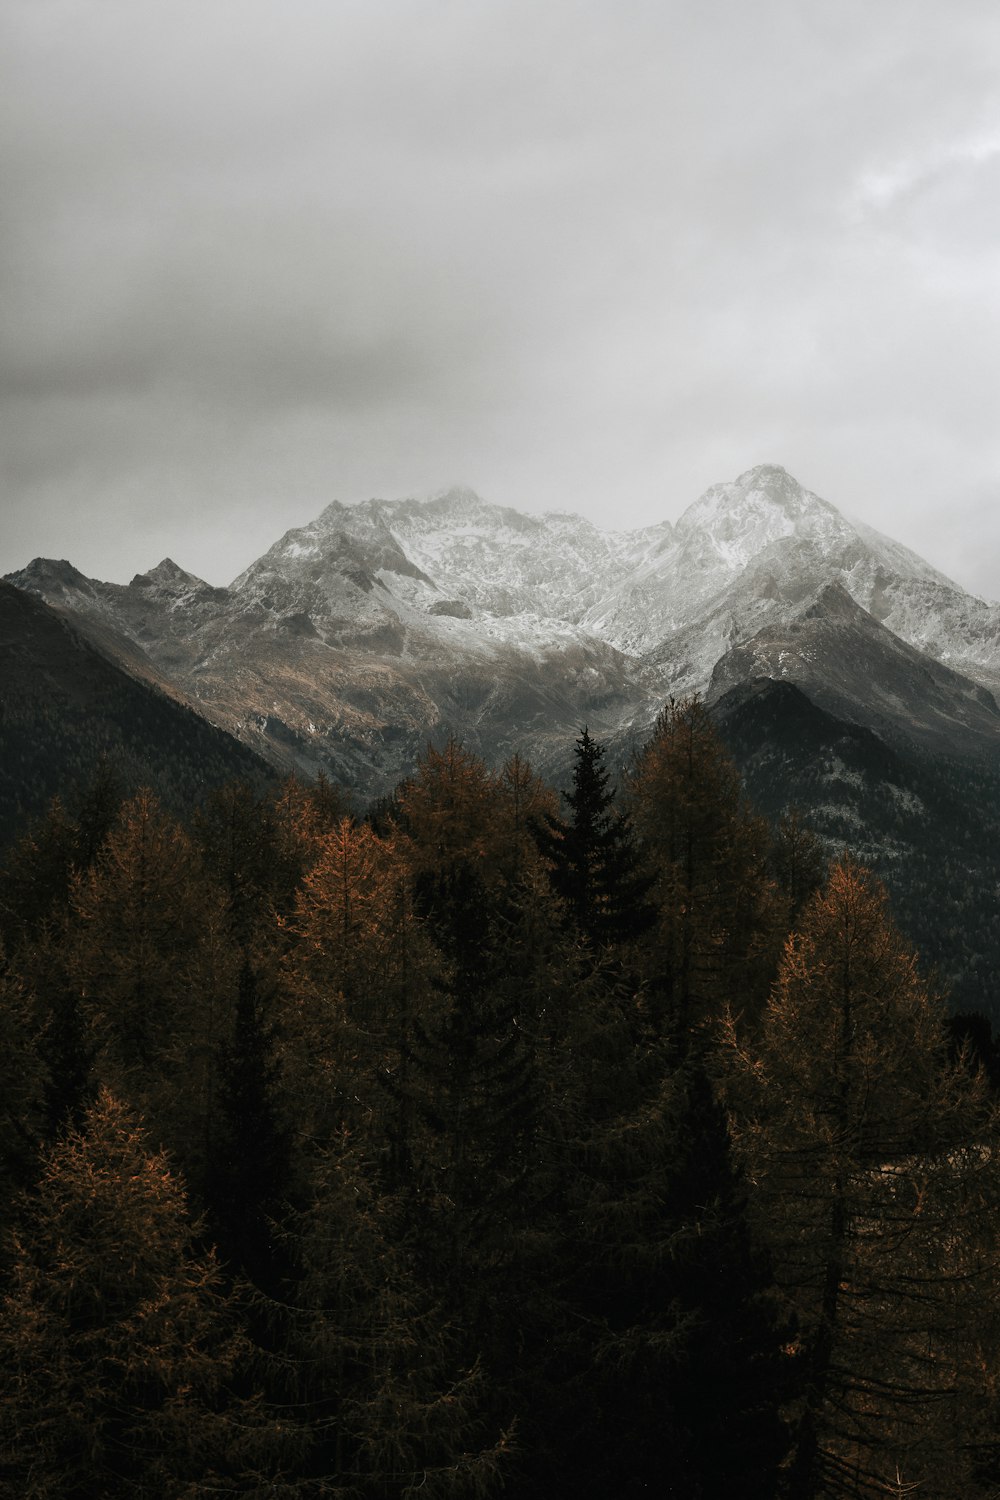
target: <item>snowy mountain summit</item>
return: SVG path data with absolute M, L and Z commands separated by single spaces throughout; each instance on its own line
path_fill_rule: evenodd
M 794 536 L 828 544 L 843 540 L 851 529 L 837 509 L 803 487 L 779 465 L 760 465 L 739 476 L 735 481 L 714 485 L 686 510 L 677 525 L 677 534 L 684 539 L 702 532 L 710 539 L 722 561 L 732 568 L 744 567 L 756 556 L 779 538 Z
M 895 715 L 901 726 L 920 722 L 920 662 L 927 657 L 952 673 L 935 676 L 936 733 L 953 718 L 966 734 L 991 734 L 991 690 L 1000 689 L 1000 611 L 967 594 L 907 548 L 843 514 L 777 465 L 765 463 L 706 491 L 677 520 L 629 532 L 603 531 L 585 518 L 561 512 L 529 515 L 490 503 L 463 486 L 430 497 L 329 504 L 313 522 L 285 534 L 226 589 L 212 588 L 168 559 L 123 587 L 86 579 L 68 564 L 38 560 L 8 580 L 72 614 L 103 651 L 184 697 L 203 714 L 266 751 L 277 763 L 309 772 L 323 766 L 367 792 L 382 790 L 408 770 L 428 737 L 454 731 L 491 758 L 516 747 L 544 766 L 584 721 L 597 733 L 638 735 L 669 695 L 729 691 L 740 673 L 821 683 L 841 670 L 833 655 L 865 647 L 867 667 L 850 682 L 880 681 L 879 722 Z M 821 598 L 827 623 L 822 632 L 804 624 Z M 866 632 L 846 603 L 879 628 Z M 842 596 L 846 607 L 830 615 L 830 600 Z M 838 712 L 848 699 L 841 672 Z

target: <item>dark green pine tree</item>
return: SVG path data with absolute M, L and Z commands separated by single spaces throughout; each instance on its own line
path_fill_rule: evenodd
M 524 1493 L 534 1498 L 561 1492 L 580 1500 L 636 1500 L 654 1494 L 685 1500 L 713 1500 L 728 1495 L 771 1500 L 788 1441 L 779 1413 L 792 1363 L 784 1351 L 790 1337 L 773 1312 L 770 1268 L 751 1242 L 742 1185 L 732 1163 L 727 1125 L 700 1063 L 689 1059 L 656 1081 L 658 1061 L 604 1035 L 605 1059 L 623 1088 L 620 1109 L 599 1097 L 597 1070 L 583 1094 L 590 1099 L 589 1124 L 579 1106 L 564 1124 L 563 1204 L 554 1231 L 544 1370 L 525 1432 L 529 1447 Z
M 523 1409 L 525 1337 L 525 1243 L 531 1237 L 538 1186 L 532 1153 L 543 1086 L 532 1040 L 523 1028 L 505 954 L 508 925 L 497 910 L 481 875 L 468 863 L 458 863 L 434 881 L 432 928 L 444 960 L 437 993 L 427 1011 L 414 1017 L 405 1056 L 405 1108 L 397 1118 L 407 1120 L 409 1137 L 393 1155 L 409 1167 L 398 1194 L 406 1244 L 411 1244 L 418 1273 L 443 1302 L 456 1333 L 459 1358 L 465 1367 L 481 1369 L 488 1394 L 481 1407 L 485 1436 L 507 1430 Z
M 610 774 L 603 766 L 604 748 L 591 738 L 586 726 L 575 745 L 576 762 L 572 790 L 562 793 L 571 813 L 566 821 L 548 813 L 534 831 L 540 852 L 550 862 L 552 888 L 567 904 L 580 934 L 597 950 L 638 937 L 653 925 L 657 911 L 648 898 L 656 877 L 642 868 L 628 816 L 614 809 L 615 790 L 609 786 Z
M 284 1264 L 272 1232 L 272 1218 L 287 1193 L 291 1142 L 278 1116 L 276 1096 L 280 1071 L 273 1028 L 267 1023 L 255 973 L 247 960 L 242 965 L 232 1037 L 220 1047 L 216 1137 L 209 1167 L 208 1192 L 213 1223 L 227 1262 L 241 1269 L 255 1285 L 270 1291 Z
M 480 874 L 469 863 L 461 862 L 439 875 L 418 880 L 418 905 L 430 914 L 427 919 L 445 961 L 433 1013 L 414 1020 L 408 1055 L 411 1102 L 423 1129 L 410 1154 L 417 1176 L 434 1194 L 437 1252 L 458 1276 L 487 1244 L 503 1253 L 495 1238 L 508 1226 L 512 1200 L 523 1173 L 526 1145 L 534 1124 L 534 1097 L 537 1081 L 532 1053 L 517 1023 L 515 999 L 505 983 L 504 928 Z
M 681 1332 L 669 1389 L 669 1403 L 677 1447 L 667 1493 L 706 1500 L 737 1493 L 746 1500 L 770 1500 L 775 1495 L 779 1466 L 790 1443 L 779 1409 L 790 1394 L 796 1370 L 787 1352 L 793 1330 L 778 1319 L 770 1262 L 750 1236 L 745 1185 L 734 1163 L 726 1119 L 700 1061 L 689 1060 L 676 1075 L 674 1130 L 678 1149 L 671 1165 L 666 1207 L 676 1231 L 671 1244 L 670 1273 Z

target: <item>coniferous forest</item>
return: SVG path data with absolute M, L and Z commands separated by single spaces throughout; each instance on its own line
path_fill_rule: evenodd
M 106 765 L 82 798 L 55 802 L 10 851 L 0 878 L 0 1160 L 4 1229 L 0 1255 L 0 1491 L 23 1497 L 331 1496 L 341 1500 L 514 1496 L 521 1500 L 754 1500 L 917 1495 L 921 1500 L 1000 1496 L 1000 1153 L 989 1027 L 952 1019 L 896 930 L 882 887 L 846 854 L 830 867 L 799 818 L 771 827 L 755 814 L 701 704 L 670 704 L 618 788 L 586 730 L 561 797 L 516 756 L 495 773 L 456 742 L 426 752 L 413 777 L 361 819 L 331 786 L 229 784 L 182 822 L 146 791 L 124 795 Z

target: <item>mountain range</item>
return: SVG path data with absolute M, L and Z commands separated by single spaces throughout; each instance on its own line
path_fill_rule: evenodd
M 288 532 L 226 588 L 213 587 L 168 559 L 122 586 L 86 578 L 68 563 L 38 559 L 6 580 L 68 614 L 97 648 L 133 675 L 160 686 L 278 766 L 310 776 L 322 767 L 365 798 L 388 790 L 409 770 L 428 738 L 455 734 L 493 761 L 518 748 L 544 770 L 557 762 L 582 722 L 606 737 L 641 736 L 666 698 L 699 692 L 713 701 L 738 683 L 758 677 L 797 682 L 823 705 L 889 735 L 901 734 L 967 754 L 988 748 L 1000 730 L 1000 609 L 969 595 L 903 546 L 845 517 L 778 467 L 767 464 L 707 491 L 679 519 L 634 532 L 604 532 L 578 516 L 555 512 L 533 517 L 488 503 L 463 488 L 430 499 L 331 504 L 309 525 Z
M 5 580 L 55 610 L 94 650 L 134 681 L 224 730 L 278 771 L 311 777 L 324 770 L 363 802 L 390 791 L 411 769 L 427 742 L 453 734 L 494 764 L 516 749 L 558 783 L 583 723 L 623 764 L 667 700 L 698 692 L 710 703 L 756 798 L 772 813 L 798 801 L 830 844 L 847 842 L 896 880 L 904 910 L 911 889 L 914 925 L 935 887 L 930 867 L 951 871 L 944 906 L 958 889 L 997 890 L 992 850 L 1000 843 L 1000 607 L 970 595 L 904 546 L 843 514 L 776 465 L 761 465 L 707 491 L 679 517 L 638 531 L 605 532 L 579 516 L 558 512 L 527 516 L 458 487 L 431 498 L 332 503 L 309 525 L 289 531 L 226 588 L 214 587 L 168 558 L 123 586 L 87 578 L 68 562 L 37 559 Z M 975 987 L 1000 982 L 1000 933 L 995 957 L 976 964 Z M 952 980 L 958 962 L 942 950 Z

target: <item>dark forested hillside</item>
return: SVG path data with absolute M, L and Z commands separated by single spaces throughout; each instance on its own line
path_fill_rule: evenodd
M 995 1500 L 1000 1479 L 1000 1118 L 985 1074 L 953 1044 L 943 999 L 924 981 L 876 879 L 848 856 L 827 864 L 817 839 L 793 820 L 773 828 L 747 804 L 738 770 L 698 700 L 667 707 L 618 787 L 599 742 L 580 734 L 562 799 L 517 756 L 495 772 L 455 740 L 426 753 L 410 778 L 365 821 L 352 817 L 336 787 L 225 785 L 182 821 L 147 790 L 74 813 L 58 801 L 0 869 L 0 1492 L 16 1495 L 349 1497 L 353 1500 L 456 1498 L 836 1500 L 908 1493 Z
M 180 703 L 132 677 L 99 654 L 66 619 L 32 595 L 0 581 L 0 848 L 25 827 L 27 821 L 43 812 L 54 794 L 70 795 L 88 783 L 102 758 L 111 762 L 124 787 L 153 786 L 168 806 L 180 812 L 203 799 L 206 791 L 236 777 L 248 777 L 262 784 L 274 774 L 249 750 Z
M 831 853 L 848 849 L 884 880 L 892 897 L 894 916 L 927 963 L 936 967 L 956 1010 L 981 1010 L 1000 1021 L 1000 762 L 982 756 L 933 754 L 899 735 L 889 743 L 867 728 L 841 720 L 815 704 L 794 684 L 766 679 L 731 690 L 713 706 L 713 717 L 740 769 L 753 803 L 774 820 L 796 808 Z

